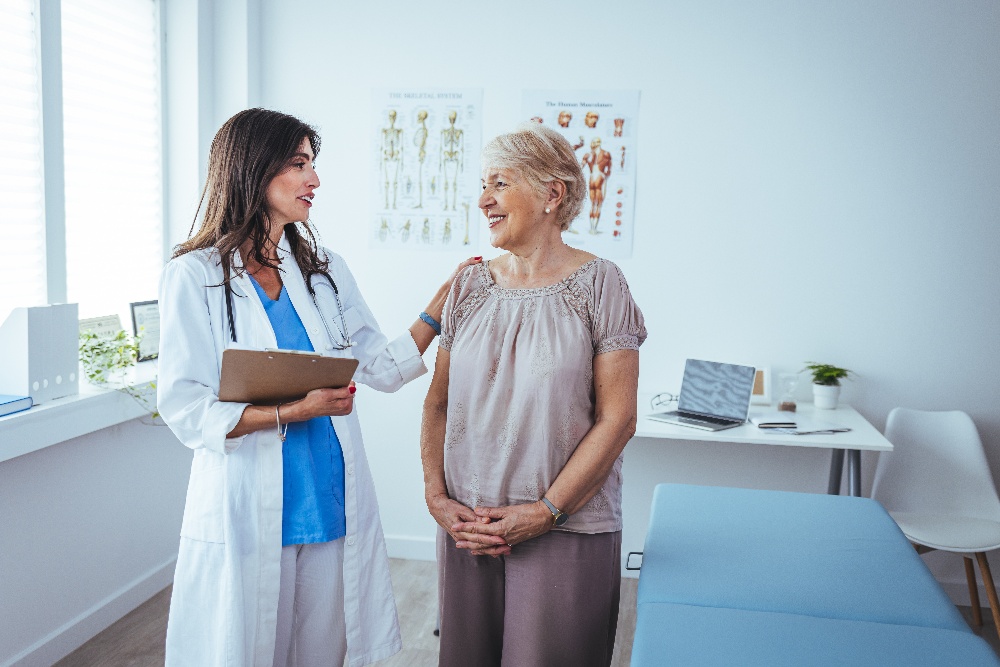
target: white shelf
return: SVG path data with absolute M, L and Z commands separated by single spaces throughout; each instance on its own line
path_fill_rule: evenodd
M 28 410 L 0 417 L 0 463 L 59 443 L 138 418 L 149 415 L 149 411 L 131 396 L 113 389 L 98 388 L 81 379 L 80 393 L 34 406 Z M 151 405 L 155 403 L 155 392 L 151 385 L 156 379 L 156 362 L 144 362 L 137 365 L 126 377 L 126 382 L 142 391 Z

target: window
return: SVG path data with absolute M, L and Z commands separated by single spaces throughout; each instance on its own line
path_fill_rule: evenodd
M 163 254 L 159 49 L 157 8 L 153 0 L 62 0 L 62 41 L 67 280 L 68 301 L 79 303 L 81 317 L 120 313 L 127 313 L 128 302 L 156 299 Z
M 50 4 L 45 0 L 3 0 L 0 4 L 0 323 L 14 306 L 44 304 L 52 294 L 80 304 L 80 317 L 119 313 L 128 329 L 128 302 L 154 299 L 163 260 L 160 82 L 159 7 L 156 0 L 65 0 Z M 44 157 L 49 159 L 49 172 L 61 164 L 64 188 L 58 191 L 58 204 L 45 208 L 59 182 L 44 183 Z M 59 95 L 48 95 L 53 81 L 62 83 L 62 113 L 49 114 Z M 46 143 L 46 123 L 55 123 L 60 118 L 62 139 Z M 47 265 L 47 257 L 66 257 L 65 266 Z
M 37 25 L 34 0 L 5 0 L 0 6 L 0 324 L 12 307 L 19 305 L 46 304 L 45 235 L 43 197 L 41 94 Z

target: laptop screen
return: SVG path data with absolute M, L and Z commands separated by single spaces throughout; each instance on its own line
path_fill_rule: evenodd
M 677 410 L 736 420 L 746 420 L 748 413 L 751 394 L 755 376 L 755 367 L 743 366 L 691 359 L 686 361 Z

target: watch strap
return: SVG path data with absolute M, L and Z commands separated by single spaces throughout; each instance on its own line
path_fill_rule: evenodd
M 541 500 L 553 515 L 553 524 L 558 525 L 562 525 L 570 517 L 557 508 L 547 498 L 543 497 Z

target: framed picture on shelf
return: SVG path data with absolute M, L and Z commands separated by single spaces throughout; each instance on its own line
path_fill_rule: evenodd
M 122 330 L 121 321 L 118 314 L 82 319 L 79 320 L 79 334 L 91 333 L 101 338 L 112 338 Z
M 134 335 L 138 337 L 141 333 L 142 338 L 139 345 L 138 362 L 154 359 L 158 357 L 159 335 L 159 320 L 158 301 L 154 301 L 135 302 L 130 304 Z
M 771 405 L 770 372 L 769 367 L 757 367 L 751 397 L 751 404 L 760 405 Z

